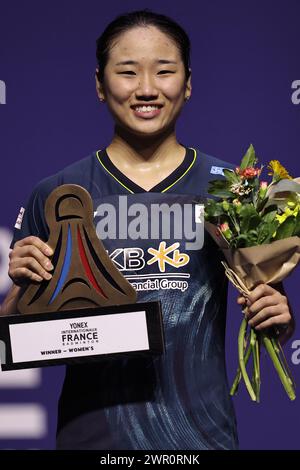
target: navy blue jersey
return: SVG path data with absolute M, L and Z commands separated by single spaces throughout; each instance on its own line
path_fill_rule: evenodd
M 94 153 L 53 176 L 42 181 L 33 192 L 26 207 L 22 223 L 15 229 L 13 242 L 32 234 L 46 241 L 49 235 L 43 212 L 45 200 L 52 190 L 59 185 L 67 183 L 79 184 L 88 190 L 93 200 L 96 231 L 113 261 L 138 292 L 138 301 L 161 300 L 166 351 L 162 356 L 107 359 L 92 364 L 68 366 L 59 404 L 57 442 L 57 449 L 132 449 L 155 450 L 212 449 L 237 449 L 236 423 L 226 376 L 224 343 L 227 296 L 227 284 L 221 263 L 222 256 L 214 242 L 203 230 L 203 200 L 207 196 L 208 180 L 222 178 L 222 169 L 234 166 L 187 146 L 183 163 L 165 179 L 149 191 L 144 190 L 120 172 L 112 163 L 105 149 Z

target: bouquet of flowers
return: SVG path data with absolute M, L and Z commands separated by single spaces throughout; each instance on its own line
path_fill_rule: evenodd
M 235 170 L 223 169 L 225 179 L 211 181 L 208 192 L 215 198 L 208 199 L 205 209 L 205 226 L 223 252 L 226 260 L 223 264 L 228 278 L 245 297 L 260 283 L 273 284 L 281 281 L 290 274 L 300 260 L 300 178 L 293 179 L 277 160 L 270 161 L 268 165 L 270 181 L 261 180 L 263 166 L 258 167 L 254 148 L 251 144 L 240 164 Z M 277 371 L 281 381 L 290 399 L 295 399 L 295 385 L 282 349 L 274 328 L 265 331 L 257 331 L 249 326 L 245 317 L 241 324 L 238 340 L 238 348 L 239 364 L 237 373 L 230 392 L 233 396 L 237 392 L 239 382 L 243 379 L 252 400 L 259 402 L 260 390 L 260 352 L 261 344 L 265 347 Z M 247 366 L 252 357 L 253 368 L 252 379 L 248 376 Z

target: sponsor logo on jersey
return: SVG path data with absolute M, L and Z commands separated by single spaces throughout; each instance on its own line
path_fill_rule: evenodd
M 120 271 L 132 271 L 136 274 L 125 274 L 126 277 L 137 291 L 164 290 L 179 290 L 183 293 L 189 286 L 188 280 L 191 274 L 183 272 L 167 272 L 167 265 L 178 269 L 188 264 L 190 260 L 190 256 L 184 253 L 179 250 L 180 244 L 177 242 L 169 246 L 165 241 L 161 241 L 157 250 L 153 247 L 148 248 L 146 253 L 143 249 L 138 247 L 124 248 L 119 248 L 110 253 L 110 257 Z M 157 262 L 158 272 L 144 273 L 138 273 L 147 265 L 155 265 Z
M 212 174 L 224 175 L 223 170 L 224 168 L 216 166 L 212 166 L 210 172 Z
M 151 248 L 148 249 L 148 253 L 152 254 L 154 256 L 147 262 L 148 266 L 156 262 L 157 262 L 159 267 L 160 272 L 165 272 L 166 263 L 170 265 L 177 268 L 186 265 L 189 261 L 189 255 L 182 253 L 177 249 L 180 245 L 178 242 L 171 245 L 171 246 L 167 247 L 165 241 L 162 241 L 159 246 L 158 250 Z
M 18 229 L 21 229 L 21 227 L 25 211 L 25 208 L 21 207 L 14 227 Z

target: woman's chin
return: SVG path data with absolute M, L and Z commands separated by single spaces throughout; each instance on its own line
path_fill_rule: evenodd
M 165 127 L 149 127 L 151 126 L 146 127 L 134 126 L 126 127 L 118 125 L 119 132 L 121 130 L 122 134 L 126 134 L 127 133 L 138 137 L 145 138 L 156 137 L 167 134 L 170 128 L 163 126 Z

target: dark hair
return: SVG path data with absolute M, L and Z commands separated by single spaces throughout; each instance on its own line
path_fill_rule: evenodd
M 104 70 L 109 58 L 109 52 L 112 42 L 121 34 L 135 27 L 146 26 L 154 26 L 167 35 L 172 38 L 178 47 L 184 64 L 186 78 L 187 80 L 190 74 L 189 68 L 190 66 L 190 41 L 188 36 L 182 27 L 173 20 L 167 16 L 153 12 L 147 8 L 143 10 L 133 11 L 117 16 L 111 23 L 110 22 L 96 42 L 96 56 L 99 68 L 98 78 L 100 82 L 103 82 L 104 76 Z

